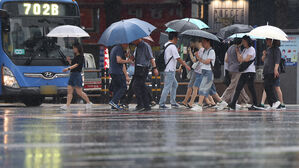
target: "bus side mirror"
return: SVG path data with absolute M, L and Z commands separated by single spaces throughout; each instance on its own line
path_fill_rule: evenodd
M 7 11 L 6 10 L 0 9 L 1 26 L 3 32 L 10 32 L 10 26 L 9 15 Z

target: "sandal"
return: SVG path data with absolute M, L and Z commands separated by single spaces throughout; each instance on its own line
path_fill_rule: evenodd
M 191 109 L 192 108 L 194 107 L 189 104 L 186 104 L 186 107 Z

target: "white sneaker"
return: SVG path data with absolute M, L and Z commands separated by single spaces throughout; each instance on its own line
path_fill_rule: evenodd
M 229 103 L 224 102 L 226 101 L 222 101 L 219 103 L 219 107 L 216 109 L 221 110 L 222 110 L 229 105 L 227 104 Z
M 281 103 L 279 102 L 281 101 L 278 101 L 273 104 L 272 105 L 272 109 L 275 110 L 278 108 Z
M 236 104 L 236 110 L 241 110 L 242 108 L 242 106 L 238 104 Z
M 70 108 L 66 105 L 64 105 L 59 108 L 63 110 L 68 110 Z
M 196 110 L 200 112 L 204 111 L 203 110 L 203 107 L 200 105 L 199 104 Z
M 91 103 L 86 104 L 86 109 L 91 109 L 93 104 L 94 103 L 89 102 Z

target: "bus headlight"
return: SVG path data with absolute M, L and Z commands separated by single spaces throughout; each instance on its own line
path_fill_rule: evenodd
M 8 87 L 15 88 L 20 88 L 18 83 L 15 77 L 9 68 L 5 67 L 3 67 L 2 71 L 3 81 L 3 85 Z

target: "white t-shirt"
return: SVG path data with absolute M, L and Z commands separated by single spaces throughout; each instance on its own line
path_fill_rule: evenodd
M 195 69 L 194 70 L 195 72 L 201 74 L 202 70 L 201 72 L 202 68 L 201 70 L 201 65 L 198 61 L 198 63 Z M 202 58 L 204 50 L 204 48 L 200 48 L 198 52 L 199 57 Z
M 255 49 L 253 47 L 249 47 L 248 49 L 245 48 L 242 52 L 241 54 L 243 59 L 244 59 L 249 55 L 250 55 L 253 57 L 249 60 L 251 60 L 255 59 L 256 55 Z M 241 73 L 253 72 L 256 72 L 256 70 L 254 62 L 246 69 L 246 70 Z
M 205 49 L 203 54 L 202 57 L 203 60 L 211 59 L 212 63 L 213 67 L 215 63 L 215 57 L 216 59 L 215 52 L 212 48 L 208 48 L 210 49 Z M 201 69 L 208 70 L 212 70 L 211 65 L 209 64 L 203 64 L 202 62 L 200 63 Z
M 177 47 L 175 45 L 171 45 L 167 47 L 164 54 L 165 65 L 169 60 L 170 59 L 171 59 L 167 66 L 166 66 L 165 71 L 166 72 L 172 71 L 176 71 L 177 59 L 180 58 Z M 171 42 L 166 42 L 164 46 L 166 46 Z M 171 58 L 172 57 L 174 58 Z

